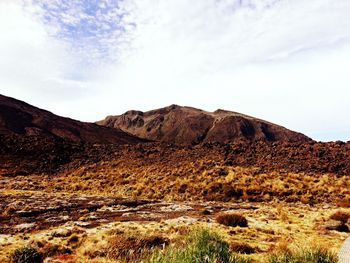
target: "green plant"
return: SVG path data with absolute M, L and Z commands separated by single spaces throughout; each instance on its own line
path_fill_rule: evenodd
M 29 247 L 24 247 L 14 250 L 14 251 L 11 256 L 11 261 L 14 263 L 42 263 L 43 261 L 42 256 L 35 248 Z
M 199 229 L 191 232 L 187 237 L 185 241 L 185 245 L 179 245 L 172 246 L 164 250 L 156 250 L 148 259 L 142 262 L 149 263 L 214 263 L 218 262 L 223 263 L 246 263 L 251 262 L 238 255 L 231 255 L 228 244 L 224 241 L 217 234 L 213 233 L 206 229 Z

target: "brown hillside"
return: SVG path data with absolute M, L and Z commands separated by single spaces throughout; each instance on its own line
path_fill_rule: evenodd
M 214 112 L 209 112 L 189 107 L 184 107 L 176 105 L 171 106 L 155 110 L 145 112 L 137 111 L 130 111 L 118 116 L 109 116 L 104 120 L 97 122 L 97 124 L 109 127 L 117 128 L 139 137 L 151 140 L 169 143 L 190 144 L 196 144 L 206 142 L 268 141 L 303 142 L 311 141 L 311 139 L 300 133 L 294 132 L 280 126 L 249 116 L 234 112 L 222 110 L 218 110 Z
M 70 140 L 76 142 L 103 143 L 134 143 L 141 142 L 141 140 L 118 129 L 111 129 L 106 127 L 102 127 L 93 123 L 86 123 L 58 116 L 48 111 L 37 108 L 26 103 L 6 96 L 0 95 L 0 135 L 6 135 L 33 136 L 41 138 L 61 138 Z

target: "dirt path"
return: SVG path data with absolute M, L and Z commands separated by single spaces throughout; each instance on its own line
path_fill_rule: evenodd
M 350 263 L 350 237 L 348 237 L 344 242 L 340 250 L 338 255 L 339 257 L 339 263 Z

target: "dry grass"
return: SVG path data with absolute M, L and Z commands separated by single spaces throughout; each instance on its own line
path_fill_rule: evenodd
M 108 245 L 106 250 L 107 252 L 106 254 L 108 258 L 116 260 L 124 260 L 128 262 L 134 262 L 140 259 L 140 258 L 149 254 L 152 249 L 159 247 L 164 247 L 169 244 L 169 240 L 161 236 L 147 236 L 143 237 L 137 236 L 139 237 L 133 236 L 114 236 L 108 241 Z
M 138 164 L 136 160 L 120 161 L 99 162 L 73 171 L 68 171 L 53 177 L 38 176 L 7 178 L 6 190 L 37 190 L 44 189 L 50 192 L 62 192 L 86 194 L 98 194 L 139 198 L 187 201 L 193 200 L 212 201 L 240 201 L 267 202 L 275 200 L 283 200 L 290 203 L 300 202 L 312 205 L 324 202 L 329 203 L 335 203 L 343 207 L 349 207 L 350 181 L 347 176 L 339 176 L 332 174 L 314 174 L 279 172 L 263 173 L 257 168 L 248 168 L 225 166 L 210 160 L 198 160 L 198 162 L 179 162 L 179 164 L 155 163 L 150 162 Z M 223 168 L 226 173 L 221 173 Z
M 257 252 L 257 250 L 258 249 L 254 248 L 248 244 L 244 243 L 234 242 L 230 244 L 230 251 L 241 254 L 253 254 Z

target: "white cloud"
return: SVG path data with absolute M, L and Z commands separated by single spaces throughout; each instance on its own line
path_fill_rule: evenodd
M 61 102 L 68 99 L 71 99 L 78 95 L 80 96 L 87 91 L 84 87 L 84 81 L 78 81 L 70 78 L 71 75 L 76 75 L 74 68 L 78 60 L 69 53 L 69 46 L 65 43 L 51 37 L 48 34 L 45 27 L 34 17 L 27 13 L 19 1 L 0 2 L 0 30 L 1 34 L 0 49 L 0 93 L 7 94 L 23 100 L 25 100 L 43 107 L 49 106 L 52 101 L 56 101 Z
M 129 38 L 123 38 L 126 26 L 131 30 L 130 25 L 126 21 L 128 14 L 124 8 L 123 1 L 114 0 L 114 1 L 105 0 L 101 1 L 81 0 L 74 0 L 70 1 L 60 0 L 23 0 L 25 8 L 30 13 L 41 20 L 46 30 L 50 36 L 54 36 L 62 41 L 69 43 L 71 50 L 85 64 L 87 63 L 92 66 L 100 66 L 104 64 L 114 62 L 118 60 L 118 54 L 121 51 L 120 44 Z
M 350 2 L 345 0 L 292 0 L 139 0 L 121 1 L 116 9 L 115 1 L 101 1 L 94 15 L 88 14 L 82 9 L 82 1 L 45 0 L 38 3 L 50 3 L 51 21 L 43 23 L 41 13 L 43 6 L 30 4 L 23 9 L 9 0 L 0 5 L 0 55 L 2 59 L 0 63 L 0 92 L 36 102 L 41 101 L 41 105 L 63 115 L 93 121 L 110 114 L 118 114 L 130 109 L 150 109 L 174 103 L 193 106 L 211 110 L 222 108 L 238 111 L 268 120 L 308 134 L 317 139 L 350 139 L 350 123 L 348 115 L 350 105 L 346 100 L 350 95 L 349 87 L 350 81 L 347 71 L 350 66 Z M 73 26 L 82 22 L 93 23 L 89 37 L 85 35 L 78 40 L 73 38 L 81 33 L 72 31 L 65 24 Z M 103 56 L 108 56 L 110 64 L 105 62 Z M 63 7 L 71 11 L 62 14 Z M 50 102 L 43 103 L 48 97 Z M 57 96 L 62 99 L 53 100 Z

